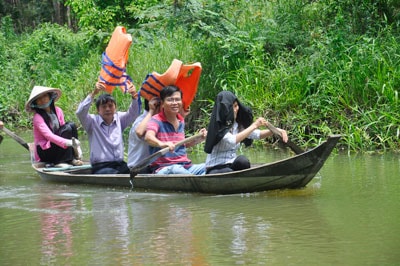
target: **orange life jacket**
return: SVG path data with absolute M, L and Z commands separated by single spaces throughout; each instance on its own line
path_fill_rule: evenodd
M 170 85 L 174 85 L 178 87 L 182 92 L 182 99 L 183 107 L 185 110 L 189 107 L 193 100 L 196 94 L 201 73 L 202 69 L 201 64 L 197 62 L 193 64 L 189 64 L 183 65 L 182 60 L 174 59 L 172 63 L 168 69 L 162 74 L 153 71 L 151 74 L 148 74 L 142 84 L 139 92 L 140 96 L 150 101 L 154 97 L 158 97 L 161 90 L 166 86 Z
M 128 59 L 129 51 L 130 46 L 132 42 L 132 36 L 126 33 L 126 29 L 121 26 L 117 26 L 114 31 L 105 52 L 102 55 L 102 65 L 99 77 L 99 81 L 104 82 L 107 93 L 111 93 L 116 86 L 120 87 L 122 91 L 126 92 L 129 85 L 132 80 L 129 75 L 126 74 L 126 67 Z

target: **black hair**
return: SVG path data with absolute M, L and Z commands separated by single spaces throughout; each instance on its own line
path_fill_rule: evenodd
M 179 92 L 182 98 L 182 92 L 178 87 L 173 85 L 170 85 L 165 87 L 160 91 L 160 98 L 163 102 L 165 99 L 165 98 L 170 96 L 176 92 Z
M 109 94 L 101 94 L 96 101 L 96 108 L 99 109 L 99 106 L 103 104 L 105 104 L 109 102 L 111 102 L 115 104 L 116 106 L 116 102 L 114 98 Z

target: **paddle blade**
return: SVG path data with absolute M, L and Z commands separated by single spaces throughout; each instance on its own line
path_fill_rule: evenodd
M 294 143 L 292 141 L 288 140 L 285 144 L 283 141 L 283 144 L 288 146 L 295 154 L 299 154 L 304 153 L 304 150 L 302 149 Z M 268 122 L 267 121 L 267 126 L 270 131 L 271 129 L 271 131 L 274 135 L 278 136 L 281 141 L 282 139 L 282 135 L 280 131 L 270 123 Z

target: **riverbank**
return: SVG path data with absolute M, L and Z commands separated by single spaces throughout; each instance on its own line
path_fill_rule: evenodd
M 339 146 L 351 152 L 372 152 L 400 151 L 400 109 L 398 94 L 400 67 L 400 39 L 398 25 L 380 17 L 376 6 L 366 6 L 362 11 L 351 1 L 336 3 L 311 2 L 306 4 L 293 0 L 272 4 L 267 1 L 236 1 L 234 6 L 222 0 L 219 8 L 205 3 L 200 11 L 189 4 L 170 16 L 136 24 L 125 24 L 133 38 L 127 70 L 138 90 L 148 73 L 155 71 L 162 74 L 176 57 L 184 62 L 200 62 L 203 68 L 197 95 L 191 107 L 191 113 L 187 119 L 187 128 L 192 130 L 207 126 L 215 95 L 222 90 L 232 90 L 246 104 L 252 107 L 255 116 L 264 116 L 273 124 L 288 130 L 294 141 L 303 147 L 314 146 L 331 134 L 343 134 Z M 11 128 L 31 128 L 31 114 L 25 112 L 23 106 L 33 86 L 42 85 L 60 88 L 64 93 L 57 104 L 65 111 L 66 119 L 77 122 L 75 111 L 80 101 L 92 90 L 100 71 L 100 60 L 113 29 L 110 25 L 98 28 L 84 27 L 75 32 L 64 26 L 44 23 L 30 32 L 15 34 L 11 23 L 4 18 L 1 25 L 0 44 L 0 64 L 2 68 L 0 90 L 0 118 Z M 118 103 L 119 110 L 124 110 L 131 101 L 118 89 L 112 92 Z M 167 13 L 172 11 L 169 6 L 165 6 Z M 352 10 L 366 14 L 351 13 Z M 199 26 L 196 22 L 201 21 L 203 26 Z

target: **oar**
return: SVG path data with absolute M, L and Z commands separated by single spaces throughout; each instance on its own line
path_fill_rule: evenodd
M 137 173 L 147 166 L 156 159 L 164 155 L 168 152 L 169 152 L 169 147 L 166 147 L 151 155 L 144 159 L 136 166 L 131 168 L 130 170 L 131 178 L 137 175 Z M 200 133 L 194 135 L 176 143 L 175 142 L 175 147 L 177 147 L 190 142 L 202 136 L 204 134 L 200 132 Z
M 289 140 L 285 143 L 284 144 L 286 145 L 293 151 L 297 154 L 299 154 L 304 153 L 303 149 L 302 149 L 297 145 L 290 140 Z M 268 122 L 267 121 L 267 126 L 269 130 L 271 130 L 272 133 L 277 136 L 282 140 L 282 135 L 280 131 L 270 123 Z
M 29 151 L 29 146 L 27 142 L 26 142 L 20 137 L 13 132 L 8 129 L 7 128 L 3 126 L 2 130 L 8 135 L 11 137 L 25 148 Z

